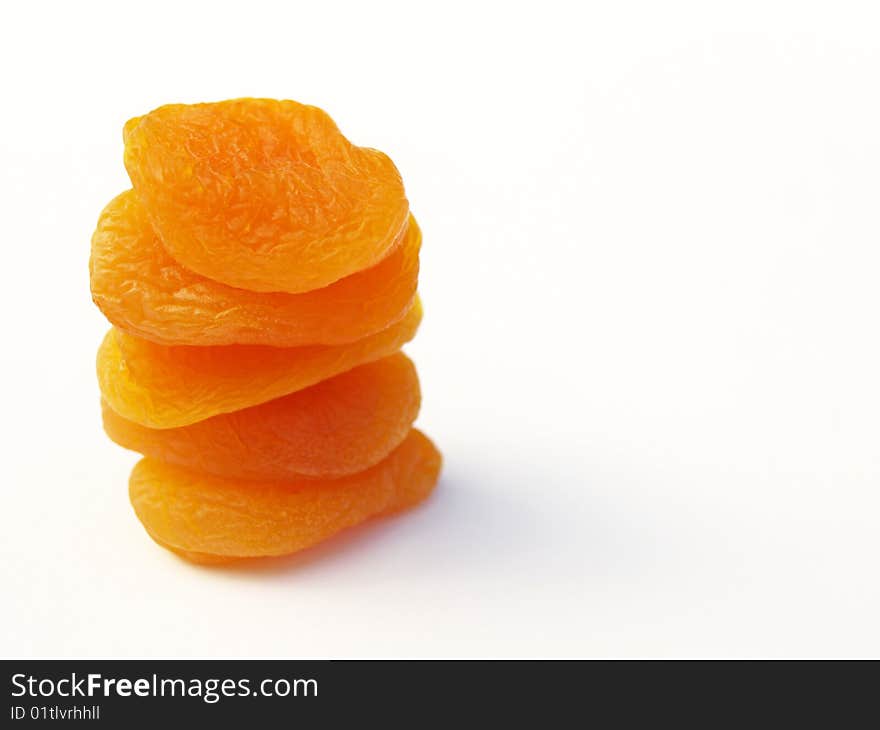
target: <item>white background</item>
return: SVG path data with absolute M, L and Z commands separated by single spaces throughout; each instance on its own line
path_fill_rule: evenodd
M 871 2 L 643 2 L 498 4 L 266 3 L 8 3 L 0 12 L 0 193 L 3 243 L 2 450 L 0 653 L 5 656 L 880 656 L 880 343 L 880 174 L 879 19 Z M 156 547 L 143 532 L 127 501 L 127 475 L 137 457 L 109 443 L 100 427 L 93 354 L 107 325 L 89 299 L 87 265 L 90 235 L 101 207 L 128 184 L 121 161 L 124 120 L 166 102 L 213 100 L 244 95 L 288 97 L 325 107 L 354 142 L 384 149 L 398 164 L 425 234 L 422 287 L 427 317 L 410 352 L 423 376 L 424 405 L 419 424 L 438 442 L 447 463 L 432 501 L 405 516 L 366 527 L 303 555 L 254 568 L 207 569 L 190 566 Z

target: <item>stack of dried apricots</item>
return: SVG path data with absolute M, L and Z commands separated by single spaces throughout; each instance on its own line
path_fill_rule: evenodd
M 116 443 L 145 455 L 130 477 L 130 499 L 139 518 L 154 541 L 192 561 L 210 563 L 296 552 L 371 517 L 397 511 L 425 499 L 437 481 L 442 459 L 433 444 L 412 426 L 420 406 L 419 380 L 412 362 L 399 349 L 416 334 L 422 314 L 417 288 L 421 232 L 410 211 L 399 173 L 386 154 L 350 144 L 323 110 L 291 101 L 240 99 L 216 103 L 164 106 L 124 125 L 125 165 L 134 188 L 116 197 L 102 212 L 92 240 L 90 267 L 92 298 L 113 325 L 98 351 L 97 365 L 105 431 Z

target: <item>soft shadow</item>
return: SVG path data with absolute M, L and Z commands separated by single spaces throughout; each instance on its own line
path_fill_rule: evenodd
M 374 551 L 386 550 L 394 543 L 394 549 L 406 550 L 409 556 L 422 555 L 431 571 L 454 569 L 463 561 L 487 569 L 507 567 L 521 556 L 550 551 L 564 533 L 547 520 L 540 501 L 548 499 L 548 475 L 538 476 L 512 466 L 508 461 L 502 470 L 497 462 L 457 463 L 446 454 L 446 462 L 437 487 L 427 501 L 408 510 L 370 521 L 349 529 L 318 545 L 289 556 L 253 559 L 218 565 L 191 565 L 192 569 L 248 579 L 258 579 L 330 569 Z

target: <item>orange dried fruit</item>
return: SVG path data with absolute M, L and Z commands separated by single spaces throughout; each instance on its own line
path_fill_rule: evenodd
M 228 414 L 223 414 L 186 426 L 167 429 L 152 429 L 125 419 L 103 403 L 104 428 L 112 440 L 124 447 L 165 462 L 224 477 L 249 480 L 285 480 L 300 477 L 330 478 L 361 471 L 381 461 L 403 441 L 418 413 L 420 402 L 419 380 L 414 365 L 402 352 L 363 365 L 285 397 Z
M 420 502 L 429 495 L 437 481 L 442 457 L 428 438 L 413 429 L 403 443 L 380 463 L 364 471 L 337 479 L 276 481 L 242 481 L 209 475 L 150 459 L 143 459 L 135 466 L 130 479 L 130 499 L 137 515 L 149 534 L 160 544 L 195 562 L 219 562 L 243 558 L 286 555 L 311 546 L 372 517 L 393 513 Z
M 164 106 L 125 124 L 125 167 L 154 227 L 168 252 L 185 267 L 219 282 L 255 291 L 297 293 L 320 288 L 378 263 L 390 252 L 407 220 L 408 206 L 400 176 L 392 161 L 381 152 L 351 144 L 323 110 L 295 102 L 249 98 L 202 104 Z
M 101 394 L 111 408 L 124 418 L 152 428 L 169 428 L 188 425 L 222 413 L 228 413 L 269 401 L 310 386 L 360 365 L 392 354 L 415 335 L 422 316 L 421 302 L 417 300 L 403 319 L 381 332 L 346 345 L 317 345 L 289 348 L 280 348 L 257 345 L 234 345 L 210 347 L 182 346 L 164 346 L 111 329 L 100 346 L 97 359 L 97 372 Z
M 375 266 L 351 275 L 324 288 L 300 294 L 253 292 L 219 283 L 184 268 L 167 253 L 149 223 L 145 209 L 131 189 L 116 197 L 103 211 L 92 239 L 90 266 L 92 298 L 112 324 L 126 332 L 165 345 L 205 345 L 256 344 L 290 347 L 308 344 L 340 344 L 354 341 L 383 329 L 402 318 L 411 305 L 417 288 L 421 234 L 412 216 L 402 234 L 402 240 L 390 254 Z

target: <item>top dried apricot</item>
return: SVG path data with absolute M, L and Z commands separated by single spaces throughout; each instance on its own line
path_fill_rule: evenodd
M 167 251 L 179 262 L 195 272 L 229 285 L 261 292 L 278 291 L 297 293 L 320 288 L 379 262 L 390 252 L 407 221 L 408 205 L 400 175 L 391 160 L 381 152 L 352 145 L 323 110 L 295 102 L 264 99 L 239 99 L 214 103 L 163 106 L 125 125 L 125 164 L 134 187 Z

